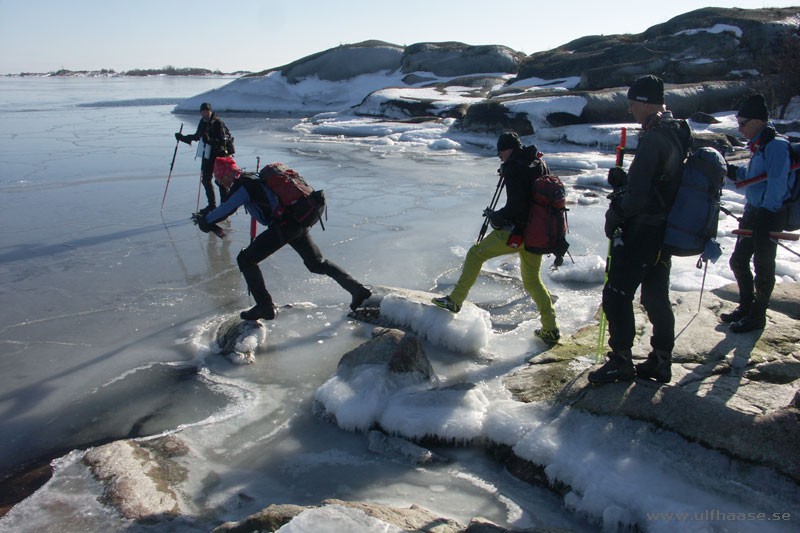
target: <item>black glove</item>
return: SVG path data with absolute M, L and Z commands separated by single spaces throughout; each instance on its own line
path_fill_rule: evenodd
M 484 210 L 483 215 L 488 218 L 489 222 L 493 229 L 507 229 L 511 226 L 507 219 L 496 211 L 491 210 L 487 208 Z
M 610 239 L 613 238 L 614 234 L 617 229 L 621 227 L 624 222 L 624 218 L 612 207 L 607 210 L 605 216 L 605 223 L 604 230 L 606 237 Z
M 614 166 L 609 170 L 607 180 L 609 184 L 614 190 L 618 190 L 627 186 L 628 181 L 628 177 L 627 173 L 623 168 Z
M 192 215 L 192 217 L 195 223 L 201 231 L 205 233 L 209 233 L 213 228 L 213 224 L 208 223 L 205 218 L 205 215 L 196 213 Z
M 738 178 L 738 168 L 740 168 L 735 165 L 729 164 L 727 164 L 727 175 L 728 179 L 734 182 L 736 182 Z

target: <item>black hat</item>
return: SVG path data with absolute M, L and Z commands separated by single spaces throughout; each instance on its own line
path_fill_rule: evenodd
M 513 149 L 520 148 L 523 146 L 521 141 L 517 133 L 513 132 L 505 132 L 499 136 L 497 143 L 497 148 L 498 152 L 509 149 Z
M 212 111 L 212 107 L 210 103 L 202 103 L 200 107 L 200 111 L 206 110 L 211 111 Z
M 663 80 L 653 75 L 639 77 L 630 87 L 627 95 L 627 99 L 650 104 L 664 104 L 664 85 Z
M 738 117 L 753 119 L 758 119 L 767 122 L 769 119 L 769 115 L 765 97 L 761 94 L 754 94 L 745 100 L 741 106 L 737 114 Z

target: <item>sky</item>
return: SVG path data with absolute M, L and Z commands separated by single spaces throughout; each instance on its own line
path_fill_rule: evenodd
M 407 0 L 388 2 L 377 0 L 228 0 L 224 2 L 203 0 L 0 0 L 0 74 L 70 70 L 112 69 L 118 72 L 135 69 L 196 67 L 231 72 L 240 70 L 257 71 L 280 66 L 311 54 L 338 46 L 374 39 L 402 45 L 424 42 L 458 41 L 473 45 L 501 44 L 527 54 L 547 50 L 586 35 L 639 33 L 651 26 L 700 7 L 695 0 L 652 1 L 637 9 L 630 1 L 609 2 L 582 0 L 545 3 L 534 0 L 505 0 L 496 3 L 483 0 Z M 790 6 L 784 2 L 740 0 L 707 4 L 716 7 L 762 8 Z

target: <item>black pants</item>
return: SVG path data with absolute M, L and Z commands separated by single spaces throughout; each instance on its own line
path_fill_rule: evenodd
M 633 302 L 637 288 L 641 285 L 641 301 L 653 326 L 653 333 L 650 341 L 652 348 L 671 352 L 674 346 L 674 316 L 669 299 L 669 281 L 671 265 L 671 257 L 662 253 L 661 249 L 663 230 L 657 227 L 641 227 L 634 231 L 625 232 L 623 241 L 612 249 L 608 280 L 603 290 L 602 304 L 609 326 L 609 345 L 615 353 L 631 349 L 635 338 L 635 326 Z
M 213 186 L 213 172 L 216 156 L 209 159 L 203 159 L 201 165 L 201 180 L 207 199 L 208 206 L 216 207 L 216 203 L 215 194 Z M 227 198 L 227 191 L 222 187 L 218 185 L 220 193 L 220 203 L 223 203 Z
M 739 290 L 740 303 L 747 305 L 756 299 L 765 309 L 773 290 L 775 282 L 776 259 L 777 243 L 769 238 L 769 231 L 780 231 L 782 227 L 782 212 L 776 213 L 761 213 L 761 219 L 757 219 L 755 210 L 746 210 L 739 223 L 739 228 L 753 230 L 753 237 L 747 237 L 739 236 L 729 262 L 730 267 L 736 279 Z M 749 265 L 752 259 L 755 272 L 755 277 Z
M 264 278 L 258 264 L 288 243 L 301 257 L 306 267 L 310 272 L 329 276 L 352 295 L 363 286 L 351 277 L 337 265 L 324 259 L 320 250 L 311 238 L 308 228 L 304 228 L 294 223 L 288 223 L 282 226 L 275 222 L 266 230 L 257 236 L 249 246 L 241 251 L 237 257 L 238 266 L 257 305 L 272 305 L 271 297 L 265 286 Z

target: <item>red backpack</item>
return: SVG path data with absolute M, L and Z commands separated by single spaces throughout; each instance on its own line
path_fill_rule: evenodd
M 288 219 L 308 228 L 320 220 L 325 210 L 325 198 L 322 190 L 314 190 L 298 173 L 282 163 L 272 163 L 264 167 L 259 173 L 259 180 L 265 185 L 278 197 L 280 204 L 274 211 L 275 217 L 279 219 Z
M 565 236 L 568 231 L 565 188 L 562 181 L 556 176 L 546 174 L 534 178 L 531 183 L 532 201 L 527 222 L 524 233 L 524 244 L 527 251 L 542 255 L 554 253 L 559 259 L 565 255 L 569 246 Z

